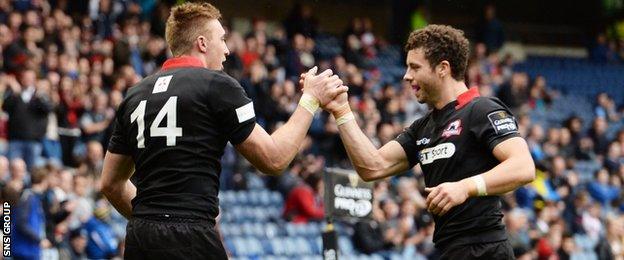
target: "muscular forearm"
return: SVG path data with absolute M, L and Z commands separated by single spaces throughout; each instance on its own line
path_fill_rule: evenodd
M 136 187 L 128 180 L 123 183 L 117 183 L 113 185 L 108 186 L 108 188 L 103 191 L 105 195 L 109 201 L 125 218 L 130 219 L 132 214 L 132 208 L 131 201 L 136 195 Z
M 312 114 L 299 105 L 295 111 L 287 122 L 274 132 L 271 136 L 274 146 L 271 153 L 268 157 L 273 161 L 274 168 L 280 172 L 286 168 L 294 158 L 298 152 L 311 124 L 313 118 Z
M 485 173 L 481 174 L 485 182 L 486 190 L 488 195 L 501 195 L 514 190 L 521 186 L 531 182 L 534 178 L 535 172 L 535 167 L 532 159 L 528 155 L 521 157 L 512 157 L 502 162 L 498 165 Z M 477 184 L 470 178 L 462 179 L 462 181 L 468 188 L 468 196 L 478 196 Z
M 297 108 L 286 124 L 285 124 L 269 136 L 263 128 L 257 125 L 247 139 L 242 143 L 236 145 L 237 150 L 243 154 L 248 160 L 262 172 L 270 174 L 279 174 L 286 168 L 297 154 L 310 126 L 313 118 L 313 113 L 317 110 L 320 105 L 326 104 L 338 95 L 346 93 L 348 89 L 337 76 L 331 76 L 332 70 L 327 70 L 316 76 L 317 67 L 313 67 L 306 75 L 302 75 L 303 89 L 303 94 Z
M 360 129 L 355 120 L 340 125 L 339 128 L 340 135 L 348 155 L 355 169 L 364 180 L 372 180 L 375 176 L 375 172 L 382 169 L 383 164 L 381 158 L 377 149 L 368 138 Z

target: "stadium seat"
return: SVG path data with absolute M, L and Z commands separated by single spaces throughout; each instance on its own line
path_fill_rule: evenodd
M 349 237 L 343 236 L 339 236 L 338 240 L 338 244 L 340 252 L 341 252 L 348 255 L 354 253 L 354 249 L 351 238 Z
M 271 196 L 270 199 L 271 203 L 275 206 L 279 206 L 283 205 L 283 201 L 284 203 L 282 196 L 279 192 L 274 191 L 269 195 Z
M 293 238 L 293 243 L 295 247 L 297 249 L 295 254 L 311 254 L 314 252 L 313 251 L 308 242 L 304 237 L 295 237 L 297 238 Z
M 531 78 L 541 75 L 545 77 L 550 86 L 563 91 L 572 96 L 576 95 L 586 100 L 592 100 L 597 93 L 604 92 L 610 93 L 616 101 L 620 101 L 624 98 L 624 94 L 621 90 L 624 85 L 624 79 L 620 76 L 624 74 L 624 66 L 611 64 L 596 64 L 585 59 L 571 58 L 536 57 L 531 55 L 525 61 L 514 66 L 514 70 L 526 72 Z
M 286 249 L 285 245 L 284 238 L 272 238 L 271 240 L 270 238 L 271 252 L 275 255 L 285 255 L 286 253 Z
M 301 257 L 301 260 L 322 260 L 323 258 L 322 256 L 317 254 L 312 254 L 314 255 L 309 255 Z
M 322 246 L 322 241 L 320 237 L 315 237 L 313 238 L 307 238 L 307 242 L 312 252 L 312 254 L 319 255 L 321 254 L 323 249 Z M 320 242 L 320 243 L 317 242 L 321 241 Z
M 263 226 L 264 230 L 263 232 L 263 236 L 267 238 L 271 238 L 276 237 L 280 235 L 280 228 L 274 223 L 266 223 L 262 224 L 258 223 Z
M 263 206 L 267 206 L 271 204 L 271 200 L 270 196 L 271 193 L 267 190 L 262 190 L 258 192 L 257 197 L 258 195 L 259 204 Z

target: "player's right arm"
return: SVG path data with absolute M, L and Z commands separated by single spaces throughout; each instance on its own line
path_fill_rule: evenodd
M 118 212 L 122 214 L 126 219 L 130 219 L 132 214 L 132 207 L 131 200 L 136 197 L 137 189 L 130 179 L 135 169 L 135 164 L 131 155 L 133 146 L 129 142 L 128 132 L 130 120 L 124 120 L 123 112 L 127 104 L 125 100 L 119 107 L 117 114 L 113 122 L 113 130 L 105 156 L 102 168 L 102 179 L 101 177 L 102 192 L 105 196 Z
M 338 126 L 341 138 L 346 149 L 348 155 L 358 175 L 365 181 L 372 181 L 388 177 L 399 173 L 409 169 L 410 165 L 406 152 L 399 142 L 394 140 L 389 142 L 378 149 L 372 143 L 359 127 L 355 120 L 350 120 Z M 347 93 L 341 95 L 324 108 L 331 112 L 335 118 L 339 118 L 344 115 L 351 113 L 347 98 Z
M 130 219 L 132 214 L 132 206 L 131 201 L 136 195 L 137 189 L 129 180 L 134 171 L 134 163 L 132 157 L 128 155 L 119 154 L 108 151 L 105 156 L 102 172 L 102 192 L 113 206 L 127 219 Z
M 125 123 L 130 120 L 123 120 L 123 110 L 126 105 L 125 100 L 120 107 L 113 124 L 113 131 L 103 163 L 101 183 L 102 187 L 102 192 L 109 201 L 126 219 L 130 219 L 132 214 L 132 206 L 131 201 L 136 195 L 137 190 L 133 183 L 129 180 L 134 172 L 135 166 L 131 153 L 131 145 L 126 141 L 130 138 L 127 137 L 129 126 Z
M 313 118 L 313 114 L 305 108 L 300 101 L 300 104 L 287 122 L 272 134 L 270 135 L 260 126 L 257 123 L 251 133 L 242 143 L 235 145 L 236 149 L 258 169 L 262 172 L 273 175 L 280 174 L 287 167 L 297 154 L 310 126 Z M 324 105 L 331 101 L 338 95 L 347 91 L 347 87 L 342 86 L 342 82 L 336 75 L 332 76 L 332 70 L 327 70 L 316 76 L 316 67 L 309 71 L 303 84 L 303 93 L 310 98 L 315 98 L 320 105 Z

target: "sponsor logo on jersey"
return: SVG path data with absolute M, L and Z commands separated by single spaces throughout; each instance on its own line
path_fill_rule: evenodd
M 429 143 L 430 141 L 430 139 L 425 137 L 424 138 L 417 140 L 416 143 L 418 145 L 425 145 Z
M 253 105 L 253 101 L 249 103 L 240 107 L 235 110 L 236 112 L 239 123 L 241 123 L 255 117 L 255 113 Z
M 462 131 L 461 120 L 462 119 L 458 119 L 454 121 L 453 121 L 446 127 L 441 136 L 445 138 L 447 138 L 454 135 L 460 135 L 461 131 Z
M 502 135 L 514 132 L 517 132 L 517 127 L 516 123 L 515 118 L 505 111 L 501 110 L 497 111 L 488 114 L 488 118 L 497 135 Z
M 170 83 L 171 79 L 172 79 L 173 75 L 168 75 L 170 76 L 163 76 L 158 78 L 154 85 L 152 94 L 157 93 L 166 92 Z
M 436 146 L 428 148 L 421 150 L 419 154 L 420 158 L 420 163 L 424 165 L 429 164 L 435 161 L 435 160 L 449 158 L 453 156 L 456 150 L 455 145 L 449 142 L 450 143 L 443 143 Z

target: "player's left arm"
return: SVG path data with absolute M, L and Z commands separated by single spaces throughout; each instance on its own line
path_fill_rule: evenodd
M 498 195 L 508 192 L 533 181 L 535 174 L 535 167 L 525 140 L 519 134 L 516 120 L 508 108 L 499 99 L 485 98 L 477 101 L 472 108 L 469 127 L 470 131 L 480 143 L 486 144 L 494 156 L 500 163 L 488 171 L 459 181 L 443 183 L 435 187 L 425 189 L 429 194 L 426 201 L 428 208 L 433 214 L 442 215 L 446 213 L 452 208 L 462 203 L 471 196 Z
M 483 178 L 485 191 L 489 195 L 501 195 L 514 190 L 519 187 L 529 183 L 533 181 L 535 177 L 535 167 L 534 162 L 530 154 L 526 141 L 520 137 L 513 137 L 498 144 L 493 150 L 493 154 L 501 163 L 492 169 L 482 174 L 462 180 L 468 189 L 469 196 L 479 196 L 478 178 Z
M 435 187 L 425 189 L 429 194 L 427 198 L 428 210 L 434 214 L 439 215 L 444 215 L 452 208 L 464 202 L 467 198 L 475 196 L 492 195 L 499 195 L 504 194 L 533 181 L 535 177 L 535 168 L 533 160 L 529 152 L 528 147 L 524 139 L 520 137 L 512 137 L 496 145 L 493 150 L 493 154 L 500 162 L 497 166 L 486 172 L 478 175 L 463 179 L 457 182 L 451 182 L 443 183 Z
M 134 171 L 134 163 L 132 157 L 128 155 L 119 154 L 108 151 L 105 156 L 102 173 L 102 191 L 109 201 L 125 218 L 130 219 L 132 212 L 131 200 L 136 196 L 136 187 L 129 180 Z

